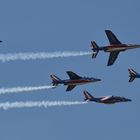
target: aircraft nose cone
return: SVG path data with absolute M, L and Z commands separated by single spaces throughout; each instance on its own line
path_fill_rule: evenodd
M 98 82 L 96 81 L 101 81 L 101 79 L 95 79 L 94 77 L 93 81 Z
M 127 101 L 133 101 L 131 99 L 127 99 Z
M 129 102 L 133 100 L 125 98 L 124 101 L 125 102 Z
M 101 79 L 96 79 L 97 81 L 101 81 Z

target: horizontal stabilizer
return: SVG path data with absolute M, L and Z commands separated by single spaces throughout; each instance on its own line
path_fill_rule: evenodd
M 51 74 L 50 77 L 51 77 L 53 86 L 57 86 L 61 80 L 61 79 L 56 76 L 53 74 Z
M 95 41 L 91 41 L 91 46 L 93 51 L 92 58 L 96 58 L 97 55 L 99 51 L 99 47 L 96 43 Z
M 140 74 L 135 71 L 131 68 L 128 68 L 129 74 L 129 78 L 130 76 L 129 82 L 133 82 L 133 81 L 136 77 L 139 78 L 140 78 Z

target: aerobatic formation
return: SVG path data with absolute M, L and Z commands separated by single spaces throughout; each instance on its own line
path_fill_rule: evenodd
M 140 48 L 140 45 L 134 44 L 124 44 L 120 42 L 113 32 L 109 30 L 105 30 L 108 39 L 110 44 L 106 46 L 99 47 L 96 43 L 95 41 L 91 41 L 92 53 L 88 52 L 73 53 L 75 54 L 63 52 L 63 55 L 61 55 L 61 52 L 55 54 L 47 53 L 36 53 L 37 54 L 31 53 L 27 54 L 27 53 L 13 54 L 3 55 L 5 54 L 0 54 L 0 58 L 3 62 L 12 60 L 16 60 L 43 59 L 48 58 L 63 57 L 78 56 L 82 56 L 92 54 L 92 58 L 96 58 L 97 55 L 99 51 L 109 52 L 110 53 L 109 58 L 107 65 L 108 66 L 109 66 L 113 65 L 117 58 L 120 52 L 124 51 L 129 49 Z M 84 90 L 83 93 L 85 98 L 84 101 L 59 101 L 55 102 L 51 101 L 43 101 L 17 102 L 9 103 L 11 102 L 0 103 L 0 108 L 6 109 L 13 108 L 34 107 L 46 107 L 55 106 L 72 105 L 85 104 L 89 102 L 93 102 L 107 104 L 113 104 L 123 102 L 129 102 L 132 100 L 125 97 L 110 95 L 112 96 L 95 97 L 91 95 L 88 91 Z M 69 79 L 62 80 L 55 75 L 53 74 L 50 75 L 52 81 L 52 85 L 36 86 L 23 87 L 5 88 L 0 88 L 0 94 L 15 93 L 22 92 L 37 91 L 35 90 L 51 89 L 55 88 L 59 85 L 63 85 L 67 86 L 67 87 L 66 91 L 70 91 L 74 89 L 76 86 L 100 81 L 102 80 L 98 78 L 88 77 L 83 77 L 71 71 L 66 71 L 69 77 Z M 129 79 L 128 82 L 132 82 L 136 78 L 140 78 L 140 74 L 131 68 L 128 68 L 129 75 Z M 1 39 L 0 42 L 2 42 Z

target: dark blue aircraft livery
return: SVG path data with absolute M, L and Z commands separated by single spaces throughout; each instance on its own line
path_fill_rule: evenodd
M 105 32 L 107 36 L 110 43 L 110 45 L 101 47 L 98 46 L 95 41 L 91 41 L 91 45 L 93 52 L 92 58 L 96 58 L 97 55 L 99 51 L 110 52 L 110 54 L 107 66 L 109 66 L 113 64 L 117 58 L 120 52 L 124 51 L 129 49 L 140 48 L 140 45 L 130 44 L 122 44 L 113 33 L 113 32 L 109 30 L 105 30 Z
M 99 103 L 110 104 L 112 104 L 122 102 L 127 102 L 132 100 L 130 99 L 128 99 L 124 97 L 116 96 L 108 96 L 100 97 L 96 98 L 91 95 L 88 91 L 84 91 L 83 93 L 85 97 L 85 99 L 83 100 L 87 101 L 91 101 Z
M 101 79 L 99 79 L 91 77 L 92 78 L 86 77 L 82 77 L 71 71 L 67 71 L 67 73 L 70 78 L 71 79 L 63 80 L 62 80 L 53 74 L 50 75 L 50 78 L 51 76 L 53 86 L 57 86 L 59 84 L 63 84 L 68 86 L 66 90 L 66 91 L 70 91 L 78 85 L 80 85 L 93 82 L 101 81 Z
M 129 82 L 134 82 L 132 81 L 136 78 L 140 78 L 140 74 L 135 71 L 131 68 L 128 68 L 129 76 L 130 77 Z

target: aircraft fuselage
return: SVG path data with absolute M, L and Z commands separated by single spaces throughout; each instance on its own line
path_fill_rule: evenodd
M 140 78 L 140 75 L 136 75 L 136 78 Z
M 120 51 L 118 52 L 123 51 L 130 49 L 140 48 L 140 45 L 134 45 L 120 44 L 116 44 L 114 45 L 104 46 L 97 49 L 98 50 L 103 50 L 105 52 L 109 52 Z
M 107 100 L 101 100 L 106 97 L 98 97 L 100 98 L 95 98 L 90 101 L 93 101 L 99 103 L 110 104 L 114 104 L 120 102 L 127 102 L 132 100 L 130 99 L 129 99 L 122 97 L 113 97 Z
M 70 78 L 71 79 L 62 80 L 53 74 L 50 75 L 50 78 L 51 76 L 53 86 L 57 86 L 59 84 L 67 85 L 67 87 L 66 91 L 70 91 L 78 85 L 80 85 L 93 82 L 101 81 L 101 79 L 99 79 L 91 77 L 82 77 L 71 71 L 67 71 L 67 73 Z
M 93 82 L 102 81 L 99 79 L 91 78 L 87 78 L 85 79 L 71 80 L 72 79 L 62 80 L 61 80 L 59 84 L 70 85 L 80 85 Z

